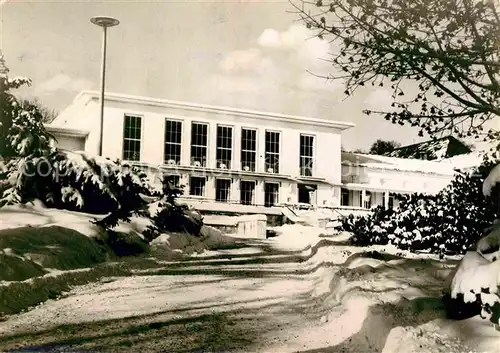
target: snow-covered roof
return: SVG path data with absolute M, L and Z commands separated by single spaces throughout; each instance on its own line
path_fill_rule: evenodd
M 462 142 L 452 136 L 447 136 L 442 138 L 400 147 L 389 153 L 386 155 L 393 157 L 431 160 L 438 160 L 453 157 L 453 156 L 471 152 L 470 148 Z
M 449 165 L 455 169 L 460 170 L 466 170 L 477 167 L 482 163 L 485 152 L 483 151 L 474 151 L 469 153 L 465 154 L 458 155 L 448 158 L 440 160 L 439 163 L 445 164 Z
M 405 158 L 400 158 L 349 152 L 342 152 L 342 165 L 352 165 L 365 167 L 375 169 L 393 170 L 409 172 L 418 172 L 428 174 L 434 174 L 450 176 L 456 174 L 455 168 L 452 164 L 425 160 Z
M 66 127 L 67 126 L 60 126 L 49 124 L 45 124 L 45 128 L 51 133 L 58 135 L 68 136 L 85 137 L 89 134 L 89 132 L 84 130 Z

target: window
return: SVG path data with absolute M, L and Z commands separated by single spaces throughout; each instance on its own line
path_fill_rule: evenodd
M 192 122 L 191 139 L 191 165 L 200 166 L 206 166 L 207 160 L 208 131 L 208 124 L 200 123 Z
M 341 206 L 350 206 L 350 191 L 346 189 L 342 189 L 341 192 Z
M 178 121 L 166 120 L 165 131 L 164 160 L 165 164 L 180 164 L 181 156 L 181 146 L 182 126 L 182 122 Z
M 125 115 L 124 124 L 124 137 L 123 158 L 124 160 L 133 161 L 140 161 L 141 141 L 141 117 L 137 116 Z
M 181 182 L 181 178 L 180 175 L 164 175 L 163 178 L 163 188 L 167 187 L 168 183 L 172 184 L 170 185 L 176 187 L 180 187 Z
M 265 183 L 264 192 L 265 190 L 265 207 L 269 207 L 277 205 L 279 201 L 279 184 L 277 183 Z
M 388 201 L 388 208 L 390 209 L 394 209 L 395 203 L 395 198 L 394 194 L 389 194 Z
M 240 199 L 242 204 L 246 205 L 250 205 L 254 204 L 255 188 L 255 182 L 253 181 L 241 181 L 240 184 Z
M 300 176 L 312 176 L 313 164 L 313 152 L 314 136 L 308 135 L 302 135 L 301 133 L 300 138 Z
M 265 138 L 265 171 L 272 173 L 279 173 L 279 161 L 280 133 L 278 132 L 266 131 Z
M 232 149 L 232 127 L 224 126 L 217 126 L 217 150 L 216 152 L 217 168 L 226 169 L 231 169 Z
M 241 169 L 245 171 L 252 171 L 252 172 L 256 170 L 256 162 L 257 146 L 256 142 L 257 134 L 257 130 L 253 129 L 247 129 L 243 128 L 241 138 Z
M 206 178 L 202 177 L 190 177 L 189 184 L 189 194 L 195 196 L 204 196 L 205 194 L 205 190 Z
M 221 202 L 228 202 L 230 197 L 230 194 L 231 180 L 227 179 L 216 179 L 216 201 Z

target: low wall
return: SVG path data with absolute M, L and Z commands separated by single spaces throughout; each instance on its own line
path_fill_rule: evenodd
M 266 239 L 267 219 L 266 215 L 260 215 L 247 215 L 238 217 L 238 234 L 244 235 L 245 238 L 251 238 Z
M 210 215 L 205 215 L 203 219 L 204 224 L 211 226 L 218 229 L 222 232 L 227 234 L 228 233 L 232 234 L 236 233 L 241 236 L 247 238 L 253 238 L 264 239 L 266 238 L 267 224 L 268 219 L 267 219 L 266 215 L 260 215 L 255 215 L 232 216 Z

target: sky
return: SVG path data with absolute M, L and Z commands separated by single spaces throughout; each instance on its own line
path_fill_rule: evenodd
M 113 16 L 120 20 L 120 25 L 108 30 L 106 91 L 127 94 L 272 112 L 341 121 L 353 122 L 357 126 L 343 133 L 343 145 L 347 150 L 366 149 L 377 139 L 396 140 L 404 145 L 421 141 L 417 129 L 394 125 L 375 115 L 365 116 L 363 109 L 390 110 L 391 92 L 381 88 L 367 88 L 346 99 L 342 82 L 330 81 L 317 77 L 331 72 L 332 68 L 326 59 L 335 49 L 330 44 L 315 37 L 299 21 L 288 0 L 146 1 L 69 1 L 37 1 L 1 0 L 0 11 L 0 45 L 11 75 L 29 77 L 33 82 L 32 86 L 19 92 L 21 96 L 38 99 L 47 106 L 60 111 L 66 107 L 81 90 L 99 90 L 100 74 L 102 29 L 91 24 L 90 17 L 98 15 Z

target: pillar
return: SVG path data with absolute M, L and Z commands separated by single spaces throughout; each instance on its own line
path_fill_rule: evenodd
M 385 191 L 384 194 L 384 207 L 385 209 L 389 209 L 389 191 Z
M 190 165 L 190 157 L 191 135 L 191 121 L 183 121 L 182 133 L 181 140 L 181 159 L 180 164 L 183 165 Z
M 364 208 L 365 207 L 366 197 L 366 190 L 363 189 L 361 192 L 361 203 L 360 207 Z

